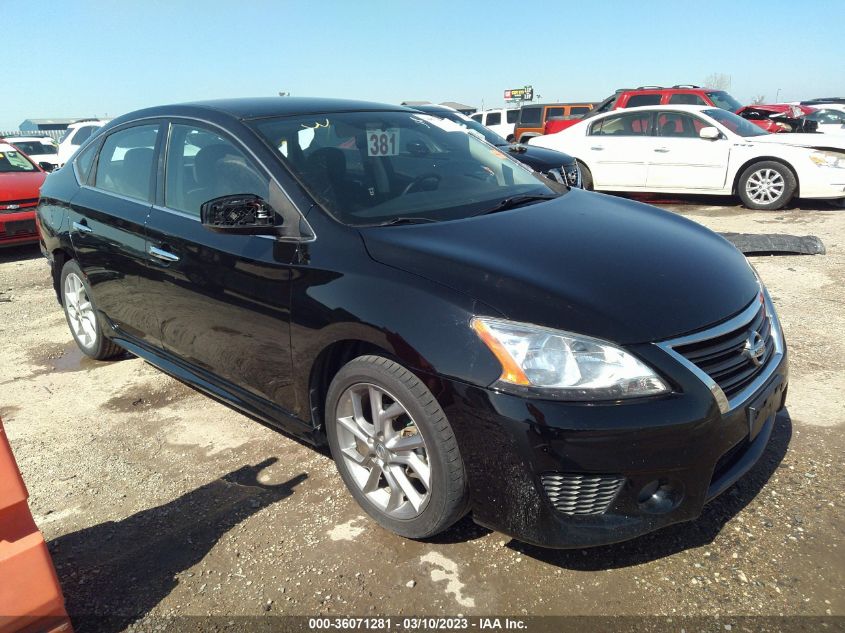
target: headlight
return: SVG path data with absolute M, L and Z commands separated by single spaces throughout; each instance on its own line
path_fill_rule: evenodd
M 845 169 L 845 153 L 822 151 L 814 151 L 810 156 L 810 160 L 819 166 L 824 166 Z
M 514 393 L 567 400 L 610 400 L 648 396 L 669 392 L 669 388 L 652 370 L 627 352 L 608 342 L 593 338 L 531 325 L 496 319 L 475 317 L 470 325 L 502 365 L 502 374 L 494 386 Z

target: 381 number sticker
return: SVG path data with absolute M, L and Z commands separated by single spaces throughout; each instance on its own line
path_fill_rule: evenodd
M 399 128 L 390 128 L 388 129 L 367 129 L 367 144 L 368 156 L 393 156 L 399 153 Z

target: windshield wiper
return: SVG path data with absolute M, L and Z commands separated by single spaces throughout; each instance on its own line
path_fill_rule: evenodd
M 437 220 L 423 217 L 398 217 L 384 222 L 372 225 L 371 226 L 379 227 L 386 226 L 393 226 L 407 224 L 411 224 L 430 223 L 437 222 Z
M 535 195 L 530 195 L 526 194 L 509 197 L 502 200 L 494 206 L 474 215 L 484 215 L 510 209 L 515 208 L 524 204 L 537 201 L 550 200 L 559 197 L 558 195 L 545 194 Z

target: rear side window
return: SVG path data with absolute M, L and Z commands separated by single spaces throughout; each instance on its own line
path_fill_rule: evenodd
M 77 146 L 82 144 L 92 135 L 93 131 L 97 129 L 97 126 L 85 126 L 77 129 L 74 135 L 70 141 L 71 144 Z
M 671 95 L 668 102 L 670 104 L 693 105 L 703 105 L 701 106 L 709 105 L 703 98 L 695 94 L 688 94 L 680 93 Z
M 538 107 L 524 107 L 521 111 L 519 122 L 523 125 L 530 125 L 539 126 L 542 122 L 542 108 Z
M 131 127 L 112 133 L 104 140 L 97 164 L 95 178 L 95 188 L 148 202 L 152 202 L 152 183 L 154 150 L 160 128 L 158 124 Z
M 515 109 L 507 111 L 506 115 L 506 119 L 507 123 L 515 123 L 518 119 L 519 114 L 519 110 Z
M 588 106 L 573 106 L 570 110 L 570 115 L 575 116 L 580 116 L 589 112 L 591 108 Z
M 645 94 L 643 95 L 634 95 L 629 98 L 626 107 L 634 107 L 654 105 L 659 105 L 661 100 L 661 94 Z
M 486 125 L 488 126 L 493 125 L 497 125 L 501 123 L 501 114 L 497 112 L 498 113 L 489 113 L 487 116 L 487 120 Z
M 595 136 L 644 136 L 652 134 L 652 126 L 653 112 L 644 112 L 642 113 L 632 113 L 610 116 L 594 123 L 590 129 L 590 135 Z
M 172 128 L 166 163 L 165 203 L 167 207 L 199 217 L 201 204 L 218 197 L 239 194 L 255 194 L 266 200 L 270 199 L 269 180 L 260 174 L 243 152 L 230 141 L 212 130 L 192 125 L 174 124 Z
M 553 107 L 547 109 L 546 115 L 546 119 L 557 118 L 563 117 L 565 112 L 565 108 L 561 107 Z

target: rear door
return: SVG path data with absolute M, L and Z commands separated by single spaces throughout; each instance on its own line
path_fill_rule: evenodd
M 590 127 L 586 141 L 585 160 L 592 173 L 595 187 L 602 189 L 641 187 L 646 185 L 648 156 L 651 145 L 653 129 L 653 111 L 624 113 L 624 111 L 595 121 Z
M 164 185 L 158 193 L 147 224 L 147 260 L 157 282 L 149 300 L 161 322 L 161 336 L 165 349 L 196 367 L 290 410 L 294 407 L 290 394 L 291 378 L 290 324 L 291 270 L 298 244 L 279 241 L 272 237 L 211 232 L 200 223 L 200 205 L 219 196 L 253 193 L 272 203 L 282 192 L 245 148 L 219 128 L 186 120 L 172 121 L 166 159 Z
M 647 185 L 650 189 L 686 189 L 719 190 L 724 189 L 731 143 L 726 139 L 706 140 L 699 137 L 699 131 L 710 124 L 704 120 L 687 112 L 656 112 L 655 136 L 652 137 L 649 158 Z
M 151 208 L 155 183 L 154 163 L 161 144 L 163 122 L 158 121 L 121 127 L 109 133 L 102 141 L 94 165 L 71 202 L 69 214 L 71 239 L 77 260 L 89 283 L 96 309 L 105 315 L 118 330 L 137 338 L 157 344 L 158 324 L 142 296 L 140 282 L 146 272 L 144 225 Z

